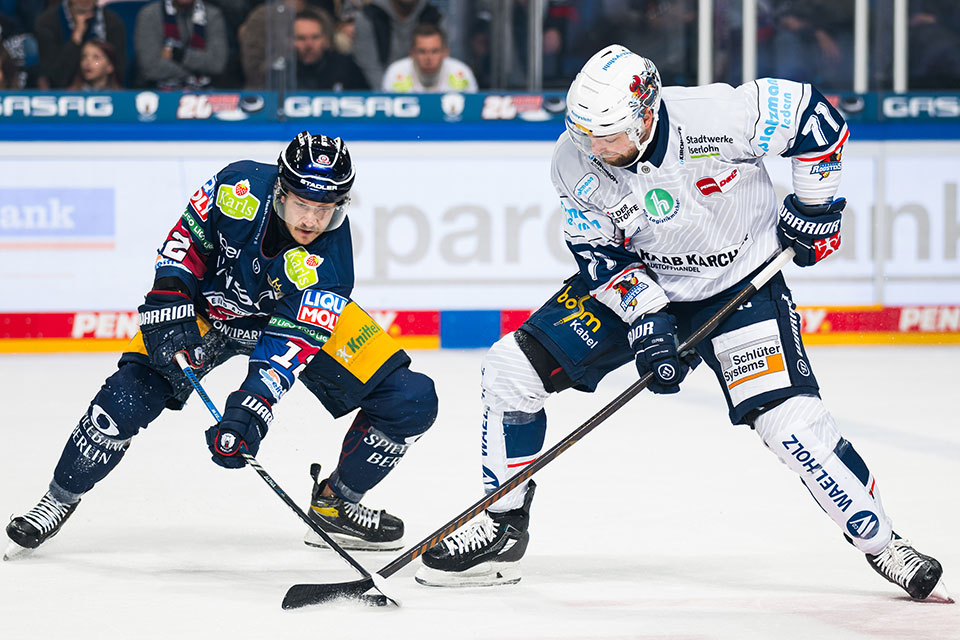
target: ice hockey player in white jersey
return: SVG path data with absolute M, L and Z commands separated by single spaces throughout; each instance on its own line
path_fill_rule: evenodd
M 750 426 L 774 454 L 803 481 L 813 498 L 877 572 L 918 600 L 928 598 L 940 582 L 942 566 L 896 534 L 882 505 L 875 477 L 825 408 L 800 331 L 800 320 L 783 276 L 779 273 L 689 353 L 678 353 L 677 345 L 731 299 L 782 248 L 793 247 L 797 265 L 810 267 L 839 248 L 843 199 L 836 199 L 848 129 L 838 111 L 811 85 L 780 79 L 763 79 L 737 86 L 662 87 L 654 63 L 616 44 L 597 52 L 577 75 L 567 95 L 566 129 L 553 150 L 552 179 L 566 213 L 565 238 L 580 270 L 517 330 L 498 341 L 484 357 L 482 380 L 483 477 L 486 491 L 491 492 L 539 455 L 544 443 L 546 397 L 572 387 L 589 393 L 608 372 L 632 360 L 641 375 L 652 372 L 651 392 L 675 394 L 688 371 L 703 361 L 714 372 L 726 399 L 732 424 Z M 489 585 L 519 581 L 519 561 L 526 549 L 534 482 L 526 482 L 423 555 L 417 581 L 436 586 Z M 769 154 L 791 159 L 794 192 L 779 204 L 762 160 Z

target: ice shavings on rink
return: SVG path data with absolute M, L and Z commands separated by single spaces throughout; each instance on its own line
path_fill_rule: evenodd
M 61 533 L 29 558 L 0 564 L 0 613 L 5 637 L 56 638 L 417 638 L 563 639 L 567 638 L 928 639 L 960 638 L 960 606 L 915 602 L 874 573 L 794 478 L 747 428 L 729 426 L 717 383 L 704 367 L 690 375 L 678 396 L 641 395 L 536 475 L 539 486 L 531 517 L 531 537 L 520 584 L 501 588 L 444 590 L 419 586 L 412 579 L 418 560 L 383 583 L 403 608 L 369 608 L 345 602 L 283 612 L 279 604 L 292 583 L 350 581 L 357 576 L 335 554 L 303 545 L 303 526 L 251 470 L 226 471 L 212 464 L 202 435 L 212 418 L 196 397 L 180 412 L 167 412 L 135 439 L 122 465 L 85 499 Z M 954 596 L 960 591 L 959 513 L 955 493 L 960 483 L 960 437 L 956 383 L 960 373 L 960 348 L 811 348 L 825 404 L 874 473 L 895 529 L 941 561 Z M 437 380 L 441 416 L 391 476 L 363 500 L 372 508 L 385 508 L 405 519 L 409 547 L 470 505 L 481 491 L 478 409 L 480 351 L 413 351 L 413 366 Z M 6 452 L 0 471 L 0 509 L 6 515 L 25 512 L 41 497 L 67 436 L 117 359 L 113 354 L 0 356 L 0 371 L 9 390 L 2 427 Z M 257 457 L 282 487 L 304 507 L 309 500 L 311 462 L 333 467 L 349 418 L 333 421 L 297 385 L 276 408 L 276 420 Z M 548 445 L 568 434 L 631 383 L 636 373 L 627 366 L 609 377 L 593 395 L 570 391 L 548 400 Z M 236 359 L 203 381 L 218 407 L 244 374 L 243 359 Z M 400 554 L 355 552 L 355 557 L 373 572 Z

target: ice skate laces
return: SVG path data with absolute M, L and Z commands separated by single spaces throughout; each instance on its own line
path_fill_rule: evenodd
M 41 534 L 45 534 L 55 529 L 62 520 L 69 515 L 70 505 L 64 504 L 53 498 L 49 492 L 43 496 L 41 500 L 36 506 L 23 516 L 25 520 L 38 529 Z
M 879 554 L 873 557 L 874 564 L 883 573 L 906 590 L 910 581 L 922 567 L 926 561 L 912 548 L 910 541 L 902 538 L 896 538 Z
M 498 524 L 491 518 L 487 516 L 444 539 L 443 542 L 452 554 L 459 555 L 474 550 L 480 549 L 495 540 Z
M 344 510 L 349 518 L 354 522 L 368 529 L 376 529 L 379 527 L 381 511 L 377 510 L 373 510 L 358 503 L 352 503 L 343 501 L 343 506 Z

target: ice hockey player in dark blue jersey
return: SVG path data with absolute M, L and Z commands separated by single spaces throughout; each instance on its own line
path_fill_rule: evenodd
M 48 491 L 31 511 L 12 519 L 6 529 L 11 543 L 7 558 L 35 548 L 57 533 L 85 494 L 117 466 L 135 435 L 166 409 L 180 409 L 193 389 L 173 358 L 176 353 L 185 353 L 199 378 L 235 355 L 248 355 L 247 375 L 227 400 L 222 421 L 205 431 L 213 462 L 227 468 L 243 467 L 242 450 L 255 455 L 272 422 L 272 409 L 298 378 L 335 418 L 360 408 L 344 439 L 338 465 L 327 479 L 319 478 L 319 464 L 310 469 L 314 480 L 310 516 L 346 548 L 388 550 L 402 547 L 403 523 L 397 516 L 359 504 L 365 493 L 382 480 L 436 418 L 437 400 L 432 379 L 409 369 L 410 359 L 381 327 L 351 299 L 355 275 L 347 211 L 356 170 L 342 139 L 300 132 L 280 155 L 276 166 L 245 160 L 228 165 L 196 191 L 157 253 L 154 285 L 139 308 L 140 329 L 71 434 L 57 464 Z M 305 542 L 323 546 L 312 531 Z

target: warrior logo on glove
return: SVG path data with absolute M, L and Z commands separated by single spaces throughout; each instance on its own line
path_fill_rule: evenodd
M 660 365 L 657 369 L 656 374 L 659 379 L 663 381 L 669 381 L 673 380 L 676 376 L 677 372 L 675 368 L 669 363 L 665 363 Z

